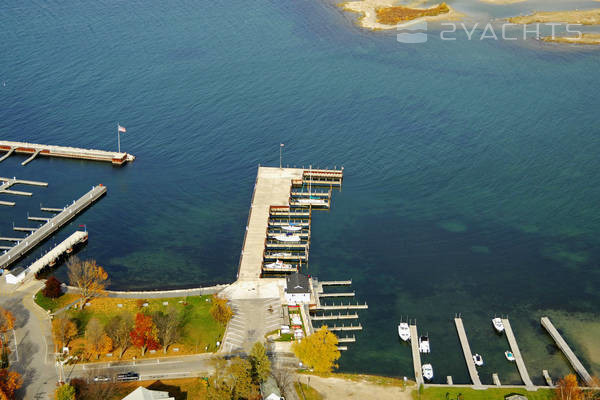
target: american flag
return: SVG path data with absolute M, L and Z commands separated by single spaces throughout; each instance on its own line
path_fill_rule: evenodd
M 120 125 L 118 125 L 118 132 L 122 132 L 124 133 L 126 132 L 126 128 Z

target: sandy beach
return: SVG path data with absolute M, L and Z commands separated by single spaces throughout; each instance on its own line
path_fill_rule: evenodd
M 384 30 L 395 29 L 421 22 L 442 21 L 453 21 L 461 19 L 464 15 L 459 13 L 448 5 L 449 12 L 433 16 L 425 16 L 397 24 L 386 24 L 379 22 L 377 15 L 377 10 L 387 8 L 400 6 L 397 0 L 363 0 L 361 1 L 353 1 L 340 4 L 340 7 L 346 11 L 355 12 L 361 14 L 358 23 L 361 27 L 373 30 Z
M 548 23 L 552 22 L 591 25 L 595 25 L 600 24 L 600 9 L 591 9 L 589 10 L 571 10 L 548 12 L 537 12 L 533 14 L 525 16 L 520 16 L 509 18 L 509 22 L 519 24 L 542 23 Z
M 552 37 L 550 36 L 542 37 L 542 40 L 546 42 L 561 43 L 571 44 L 586 45 L 600 45 L 600 34 L 596 33 L 583 33 L 582 37 L 572 36 L 558 36 Z

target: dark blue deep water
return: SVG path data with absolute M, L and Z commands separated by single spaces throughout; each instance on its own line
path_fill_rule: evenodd
M 600 372 L 599 350 L 600 262 L 600 52 L 590 49 L 561 48 L 532 41 L 500 42 L 474 40 L 441 41 L 434 28 L 427 43 L 416 45 L 397 44 L 394 33 L 368 32 L 355 27 L 354 17 L 321 0 L 271 1 L 116 0 L 2 1 L 0 33 L 0 138 L 115 150 L 117 120 L 129 130 L 122 137 L 122 148 L 138 157 L 134 163 L 122 168 L 96 163 L 41 158 L 22 168 L 23 156 L 14 156 L 0 164 L 0 176 L 47 181 L 49 188 L 14 187 L 35 192 L 32 198 L 16 198 L 17 206 L 0 208 L 0 235 L 12 236 L 12 225 L 27 225 L 27 214 L 40 215 L 39 206 L 61 207 L 100 182 L 107 186 L 109 194 L 21 263 L 25 264 L 85 223 L 91 238 L 79 256 L 96 258 L 110 273 L 113 289 L 174 288 L 229 282 L 235 277 L 257 165 L 277 165 L 279 142 L 285 143 L 284 164 L 326 167 L 345 165 L 343 191 L 335 194 L 332 211 L 314 214 L 310 272 L 322 279 L 352 279 L 357 298 L 371 305 L 361 318 L 364 328 L 341 361 L 341 370 L 411 377 L 410 349 L 397 341 L 396 326 L 402 316 L 416 318 L 421 331 L 428 332 L 432 341 L 431 360 L 439 383 L 452 374 L 456 383 L 469 380 L 451 317 L 461 311 L 473 350 L 483 354 L 488 364 L 479 373 L 487 384 L 495 371 L 505 383 L 519 383 L 516 368 L 504 360 L 505 338 L 494 336 L 489 319 L 495 314 L 509 314 L 532 378 L 541 385 L 541 369 L 549 369 L 553 377 L 568 372 L 568 366 L 539 326 L 539 316 L 550 314 L 589 368 Z M 497 8 L 465 3 L 462 10 L 499 17 L 530 10 L 533 4 Z

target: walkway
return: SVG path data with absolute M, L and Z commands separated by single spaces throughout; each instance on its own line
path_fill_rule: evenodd
M 472 354 L 462 320 L 461 318 L 456 318 L 454 319 L 465 359 L 471 379 L 472 383 L 475 388 L 482 388 L 482 384 L 475 365 Z
M 535 390 L 535 387 L 530 378 L 522 357 L 521 353 L 512 330 L 510 323 L 508 319 L 501 319 L 504 326 L 505 332 L 507 338 L 516 362 L 518 370 L 520 374 L 522 380 L 528 390 Z

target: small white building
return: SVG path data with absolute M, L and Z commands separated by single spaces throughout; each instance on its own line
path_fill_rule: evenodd
M 287 276 L 286 281 L 285 295 L 286 301 L 288 305 L 306 304 L 310 304 L 310 299 L 311 295 L 310 284 L 308 276 L 295 272 L 294 274 Z
M 150 390 L 140 386 L 128 395 L 121 400 L 174 400 L 174 397 L 170 397 L 169 392 Z
M 21 267 L 17 267 L 9 272 L 5 273 L 5 277 L 7 285 L 8 284 L 17 284 L 21 282 L 25 279 L 26 271 L 25 269 Z

